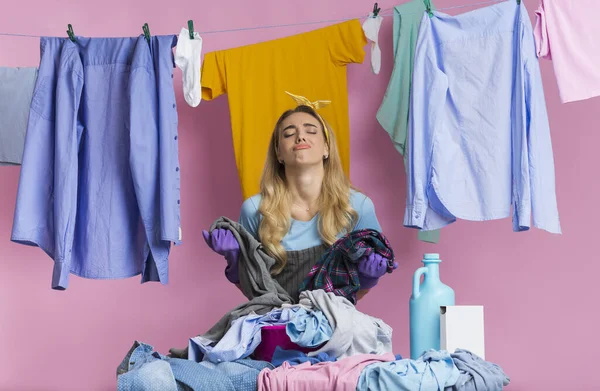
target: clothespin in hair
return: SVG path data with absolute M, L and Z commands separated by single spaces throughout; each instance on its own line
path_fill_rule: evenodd
M 188 25 L 189 35 L 190 39 L 194 39 L 194 31 L 193 20 L 188 20 Z

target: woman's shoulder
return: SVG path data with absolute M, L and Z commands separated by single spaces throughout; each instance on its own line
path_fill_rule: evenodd
M 351 189 L 350 192 L 350 202 L 352 207 L 359 212 L 366 208 L 365 207 L 369 208 L 369 207 L 373 208 L 373 203 L 371 199 L 365 194 L 357 190 Z
M 242 203 L 241 210 L 241 215 L 250 216 L 252 216 L 257 215 L 261 200 L 261 196 L 260 194 L 256 194 L 248 198 Z
M 259 224 L 261 219 L 260 214 L 258 209 L 260 204 L 261 197 L 259 193 L 247 199 L 242 203 L 239 220 L 239 223 L 247 230 L 258 240 L 258 234 Z
M 352 189 L 350 194 L 352 208 L 358 213 L 358 219 L 354 228 L 355 230 L 362 229 L 374 229 L 381 232 L 381 227 L 377 218 L 373 201 L 365 194 Z

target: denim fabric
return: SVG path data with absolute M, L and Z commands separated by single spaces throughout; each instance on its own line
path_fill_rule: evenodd
M 274 368 L 272 364 L 262 361 L 245 359 L 217 364 L 208 362 L 198 363 L 189 360 L 167 357 L 153 351 L 153 346 L 136 341 L 131 348 L 117 369 L 117 375 L 118 391 L 202 391 L 206 390 L 215 391 L 256 391 L 258 374 L 263 368 Z

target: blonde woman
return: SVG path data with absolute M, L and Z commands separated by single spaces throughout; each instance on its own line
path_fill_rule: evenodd
M 298 299 L 298 288 L 312 267 L 329 246 L 345 233 L 366 228 L 382 231 L 371 199 L 354 189 L 343 171 L 333 132 L 316 110 L 326 102 L 311 102 L 302 97 L 290 94 L 299 104 L 295 109 L 286 111 L 281 115 L 274 128 L 260 185 L 260 193 L 248 198 L 242 205 L 239 221 L 242 226 L 257 239 L 277 262 L 271 274 L 292 297 Z M 219 229 L 211 233 L 203 232 L 207 245 L 227 259 L 226 278 L 239 287 L 238 269 L 239 245 L 229 230 Z M 358 300 L 368 292 L 386 272 L 387 260 L 378 254 L 373 253 L 359 262 L 359 273 L 361 288 L 357 295 Z

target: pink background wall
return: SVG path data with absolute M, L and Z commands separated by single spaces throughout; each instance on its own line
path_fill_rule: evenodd
M 391 73 L 392 18 L 385 18 L 381 32 L 382 68 L 380 75 L 372 75 L 368 55 L 364 64 L 348 67 L 352 139 L 352 181 L 374 200 L 383 229 L 393 244 L 401 268 L 383 280 L 358 306 L 360 310 L 385 319 L 394 329 L 394 351 L 409 355 L 408 308 L 412 275 L 424 252 L 440 252 L 442 279 L 455 290 L 458 304 L 481 304 L 485 306 L 486 358 L 501 365 L 512 379 L 509 390 L 593 390 L 597 340 L 592 333 L 598 323 L 596 294 L 590 294 L 600 268 L 592 252 L 599 237 L 593 221 L 600 220 L 600 209 L 593 207 L 600 196 L 597 155 L 600 99 L 562 105 L 559 101 L 551 62 L 541 63 L 553 139 L 556 167 L 557 194 L 564 235 L 558 237 L 539 230 L 513 234 L 510 220 L 476 223 L 461 221 L 444 230 L 439 246 L 417 242 L 416 233 L 402 226 L 405 187 L 402 160 L 374 118 Z M 186 105 L 181 94 L 181 71 L 175 72 L 180 121 L 180 156 L 182 171 L 182 219 L 184 244 L 172 250 L 169 285 L 139 284 L 139 277 L 113 281 L 86 280 L 71 275 L 70 287 L 64 292 L 50 290 L 52 262 L 42 251 L 9 242 L 20 168 L 0 166 L 0 390 L 115 390 L 115 369 L 135 339 L 147 342 L 165 354 L 170 346 L 184 347 L 188 338 L 207 329 L 226 311 L 244 298 L 223 276 L 224 260 L 209 250 L 201 238 L 201 230 L 222 214 L 236 219 L 242 201 L 233 158 L 226 97 L 203 103 L 196 110 Z M 87 36 L 131 36 L 140 34 L 142 23 L 148 22 L 152 34 L 176 34 L 193 17 L 198 32 L 255 26 L 348 18 L 366 15 L 373 6 L 370 2 L 353 0 L 255 1 L 119 1 L 31 0 L 26 11 L 21 3 L 7 2 L 0 13 L 1 32 L 63 36 L 69 22 L 77 34 Z M 276 38 L 324 26 L 317 24 L 239 32 L 203 34 L 205 52 Z M 39 39 L 0 36 L 0 66 L 37 66 L 39 59 Z M 437 7 L 455 6 L 476 0 L 437 0 Z M 379 3 L 384 10 L 399 3 L 388 0 Z M 531 15 L 536 2 L 525 0 Z M 473 8 L 446 11 L 453 14 Z

